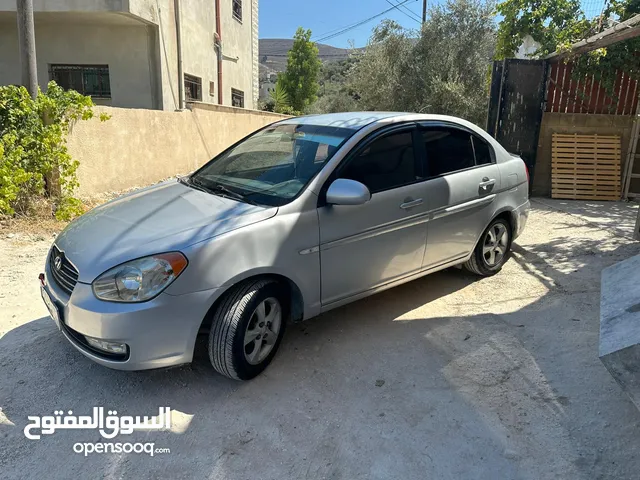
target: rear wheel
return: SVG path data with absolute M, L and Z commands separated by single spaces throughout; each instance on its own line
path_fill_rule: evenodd
M 284 334 L 288 312 L 285 291 L 279 283 L 268 279 L 259 279 L 240 284 L 227 294 L 215 312 L 208 342 L 209 358 L 215 370 L 228 377 L 241 380 L 248 380 L 260 374 L 269 364 L 275 355 Z
M 490 276 L 499 272 L 508 258 L 511 245 L 511 228 L 508 222 L 502 218 L 498 218 L 492 222 L 489 226 L 483 233 L 470 259 L 464 265 L 467 270 L 478 275 L 485 276 Z

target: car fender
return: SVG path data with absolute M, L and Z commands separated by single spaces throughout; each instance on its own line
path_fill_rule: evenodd
M 320 297 L 320 263 L 319 250 L 312 248 L 318 245 L 319 238 L 317 213 L 314 207 L 300 212 L 294 206 L 290 208 L 282 208 L 277 215 L 267 220 L 228 232 L 208 241 L 193 245 L 183 251 L 189 261 L 189 265 L 182 275 L 167 289 L 167 293 L 175 295 L 216 288 L 227 289 L 248 278 L 260 275 L 279 275 L 291 281 L 299 290 L 304 300 L 305 319 L 313 315 L 314 307 L 319 309 Z

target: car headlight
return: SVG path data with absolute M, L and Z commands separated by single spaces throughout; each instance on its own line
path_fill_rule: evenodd
M 141 258 L 124 263 L 105 272 L 95 279 L 92 285 L 95 296 L 102 300 L 118 302 L 143 302 L 156 296 L 171 284 L 187 266 L 187 258 L 179 252 L 169 252 Z

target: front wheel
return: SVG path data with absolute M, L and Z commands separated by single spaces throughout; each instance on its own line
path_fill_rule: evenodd
M 220 373 L 233 379 L 248 380 L 260 374 L 269 364 L 275 355 L 284 334 L 288 312 L 285 292 L 279 283 L 265 278 L 246 282 L 237 286 L 226 295 L 214 314 L 213 323 L 209 336 L 208 347 L 209 358 L 214 369 Z
M 511 245 L 511 227 L 505 219 L 499 218 L 492 222 L 489 226 L 483 233 L 470 259 L 464 265 L 467 270 L 478 275 L 485 276 L 490 276 L 499 272 L 508 258 Z

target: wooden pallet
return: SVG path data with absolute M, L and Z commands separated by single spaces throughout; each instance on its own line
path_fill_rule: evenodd
M 553 133 L 552 138 L 552 198 L 565 199 L 598 200 L 619 200 L 621 191 L 621 148 L 619 136 L 566 134 Z

